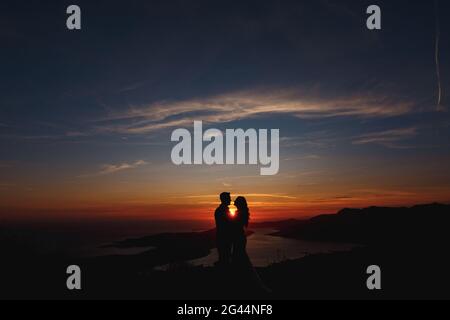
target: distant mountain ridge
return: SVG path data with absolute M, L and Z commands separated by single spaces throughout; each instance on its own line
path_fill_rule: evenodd
M 273 235 L 306 240 L 321 241 L 347 242 L 363 244 L 379 244 L 445 240 L 449 238 L 450 218 L 450 205 L 434 203 L 409 207 L 372 207 L 361 209 L 343 209 L 336 214 L 322 215 L 303 221 L 296 221 L 289 224 L 285 224 Z

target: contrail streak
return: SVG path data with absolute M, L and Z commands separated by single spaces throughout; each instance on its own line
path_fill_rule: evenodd
M 440 1 L 436 0 L 435 3 L 436 26 L 436 33 L 435 50 L 435 54 L 436 74 L 437 78 L 438 94 L 437 107 L 437 111 L 442 111 L 443 109 L 441 105 L 442 97 L 442 88 L 441 84 L 440 65 L 439 49 L 440 41 L 440 33 L 439 12 L 439 2 Z

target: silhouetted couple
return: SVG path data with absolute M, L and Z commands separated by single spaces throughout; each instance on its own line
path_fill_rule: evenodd
M 230 193 L 225 192 L 220 195 L 221 205 L 216 209 L 215 214 L 217 237 L 217 246 L 219 257 L 219 265 L 222 266 L 244 262 L 248 260 L 246 249 L 247 240 L 246 235 L 246 228 L 248 227 L 249 219 L 249 211 L 245 197 L 239 197 L 235 199 L 234 204 L 237 209 L 235 212 L 230 210 L 231 198 Z

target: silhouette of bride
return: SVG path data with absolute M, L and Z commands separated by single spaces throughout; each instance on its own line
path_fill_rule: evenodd
M 246 232 L 246 228 L 248 227 L 250 215 L 249 210 L 246 199 L 240 196 L 234 202 L 234 204 L 237 209 L 232 224 L 232 249 L 233 247 L 232 259 L 233 263 L 241 263 L 245 262 L 248 258 L 246 250 L 247 241 Z

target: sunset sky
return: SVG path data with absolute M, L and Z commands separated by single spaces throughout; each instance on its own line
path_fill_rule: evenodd
M 135 216 L 159 219 L 210 219 L 221 191 L 247 196 L 253 218 L 259 220 L 309 216 L 320 213 L 332 213 L 344 207 L 407 205 L 430 202 L 450 202 L 450 121 L 448 92 L 450 88 L 450 43 L 449 2 L 440 1 L 438 26 L 434 1 L 376 1 L 382 9 L 382 31 L 370 31 L 365 27 L 366 9 L 373 1 L 136 1 L 1 1 L 0 9 L 0 217 L 85 216 Z M 280 129 L 280 173 L 275 176 L 259 176 L 259 166 L 174 166 L 170 160 L 172 131 L 177 128 L 193 129 L 193 120 L 203 120 L 205 128 L 251 128 Z M 66 30 L 66 6 L 77 3 L 82 8 L 82 31 Z M 436 41 L 439 32 L 438 56 L 442 99 L 438 107 L 438 83 L 436 65 Z

